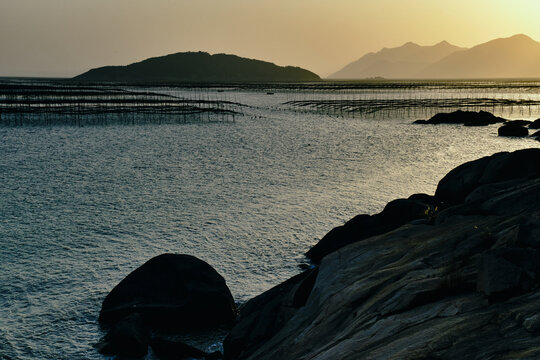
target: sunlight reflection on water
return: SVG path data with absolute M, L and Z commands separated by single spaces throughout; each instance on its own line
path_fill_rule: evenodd
M 499 151 L 539 146 L 534 140 L 498 138 L 496 125 L 474 129 L 458 126 L 413 126 L 406 117 L 389 120 L 352 118 L 290 110 L 282 105 L 292 94 L 244 91 L 229 95 L 252 106 L 234 123 L 85 127 L 0 127 L 0 243 L 0 286 L 3 296 L 0 300 L 0 352 L 14 358 L 101 359 L 90 345 L 101 336 L 96 321 L 103 297 L 126 275 L 151 257 L 165 252 L 188 253 L 199 257 L 213 265 L 226 279 L 237 301 L 244 301 L 297 273 L 305 251 L 328 231 L 357 214 L 379 212 L 389 200 L 419 192 L 433 193 L 439 179 L 457 164 Z

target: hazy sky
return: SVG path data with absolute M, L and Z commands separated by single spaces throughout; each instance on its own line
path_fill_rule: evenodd
M 242 0 L 0 0 L 0 76 L 73 76 L 95 66 L 127 64 L 150 57 L 183 51 L 207 51 L 211 53 L 227 53 L 274 62 L 280 65 L 302 66 L 324 77 L 371 51 L 377 51 L 383 47 L 396 47 L 410 40 L 421 45 L 431 45 L 443 40 L 461 46 L 470 46 L 496 38 L 522 33 L 540 41 L 540 0 Z

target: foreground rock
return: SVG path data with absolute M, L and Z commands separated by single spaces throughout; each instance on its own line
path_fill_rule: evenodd
M 260 295 L 251 300 L 243 306 L 238 324 L 234 327 L 228 336 L 225 340 L 224 345 L 227 349 L 227 359 L 233 359 L 240 358 L 255 351 L 267 341 L 291 319 L 298 309 L 304 306 L 312 290 L 318 271 L 317 269 L 311 269 L 296 276 Z
M 413 123 L 418 124 L 461 124 L 467 126 L 484 126 L 492 124 L 501 123 L 505 122 L 505 119 L 495 116 L 489 112 L 481 111 L 478 112 L 457 110 L 457 111 L 450 113 L 438 113 L 428 120 L 418 120 Z
M 309 275 L 302 274 L 248 302 L 241 310 L 239 320 L 224 343 L 226 359 L 290 359 L 540 359 L 540 210 L 540 148 L 508 153 L 502 153 L 465 164 L 453 170 L 439 184 L 435 198 L 443 207 L 434 213 L 429 223 L 412 222 L 391 231 L 354 242 L 323 257 L 310 290 L 296 306 L 291 306 L 291 300 Z M 261 326 L 264 330 L 261 335 L 253 335 Z
M 224 280 L 209 264 L 190 255 L 170 254 L 164 254 L 153 258 L 131 273 L 123 280 L 108 294 L 103 303 L 99 318 L 100 323 L 111 324 L 132 313 L 139 313 L 145 322 L 155 328 L 164 329 L 190 329 L 212 327 L 228 323 L 235 319 L 235 304 L 232 296 Z

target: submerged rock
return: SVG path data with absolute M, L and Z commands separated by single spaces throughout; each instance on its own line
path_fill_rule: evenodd
M 235 318 L 236 310 L 234 300 L 223 278 L 207 263 L 190 255 L 170 254 L 164 254 L 153 258 L 131 273 L 124 279 L 108 294 L 103 303 L 99 318 L 100 323 L 112 324 L 129 314 L 138 313 L 146 323 L 152 327 L 160 329 L 190 329 L 212 327 L 232 322 Z
M 498 135 L 500 136 L 517 137 L 524 137 L 528 136 L 528 129 L 525 127 L 521 125 L 515 124 L 505 124 L 498 129 Z
M 391 231 L 351 243 L 325 256 L 322 260 L 310 292 L 303 296 L 303 305 L 297 308 L 291 305 L 294 294 L 307 276 L 293 278 L 247 303 L 224 345 L 226 359 L 251 360 L 350 359 L 540 359 L 540 260 L 540 148 L 507 153 L 501 153 L 465 164 L 453 170 L 439 184 L 436 199 L 445 201 L 444 210 L 433 213 L 434 221 L 427 223 L 409 223 Z

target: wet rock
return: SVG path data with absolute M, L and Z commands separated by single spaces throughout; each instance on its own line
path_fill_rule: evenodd
M 498 129 L 498 136 L 515 137 L 524 137 L 528 136 L 528 129 L 525 127 L 521 125 L 511 124 L 505 124 Z
M 477 112 L 471 111 L 464 111 L 460 110 L 450 113 L 438 113 L 428 120 L 418 120 L 413 123 L 420 124 L 461 124 L 467 126 L 484 126 L 497 123 L 502 123 L 506 121 L 504 118 L 497 117 L 492 114 L 488 112 L 482 111 Z
M 139 313 L 146 323 L 153 327 L 161 329 L 188 329 L 212 327 L 231 322 L 235 319 L 235 306 L 233 298 L 223 278 L 207 263 L 190 255 L 164 254 L 153 258 L 131 273 L 123 280 L 108 294 L 103 303 L 99 318 L 100 322 L 106 324 L 114 323 L 127 315 L 134 313 Z
M 130 314 L 113 325 L 105 337 L 95 346 L 100 353 L 107 355 L 114 355 L 122 357 L 135 358 L 141 358 L 147 354 L 150 338 L 150 334 L 143 321 L 142 317 L 138 314 Z

